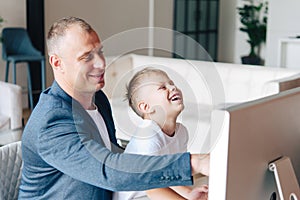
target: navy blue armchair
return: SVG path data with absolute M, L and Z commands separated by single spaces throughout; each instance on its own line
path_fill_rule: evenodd
M 16 85 L 16 69 L 17 63 L 26 62 L 27 64 L 27 77 L 28 91 L 30 106 L 31 109 L 33 109 L 33 103 L 32 88 L 30 70 L 30 66 L 29 62 L 41 62 L 41 74 L 42 90 L 46 89 L 45 88 L 45 58 L 40 51 L 34 48 L 27 32 L 25 28 L 4 28 L 2 32 L 2 57 L 6 62 L 6 66 L 5 81 L 8 82 L 9 70 L 10 62 L 13 63 L 12 74 L 12 82 Z

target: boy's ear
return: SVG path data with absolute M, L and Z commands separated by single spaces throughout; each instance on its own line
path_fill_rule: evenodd
M 49 62 L 54 70 L 58 70 L 62 72 L 63 72 L 63 69 L 61 65 L 61 60 L 57 55 L 53 54 L 54 55 L 50 55 L 49 58 Z
M 138 103 L 138 109 L 140 112 L 144 114 L 148 114 L 152 112 L 152 110 L 149 105 L 150 104 L 145 103 L 147 102 L 142 101 Z

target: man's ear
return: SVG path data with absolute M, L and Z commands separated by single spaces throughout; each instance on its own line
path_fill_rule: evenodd
M 142 101 L 138 103 L 138 107 L 137 105 L 139 111 L 144 114 L 148 114 L 152 112 L 153 112 L 153 111 L 149 105 L 150 104 L 145 103 L 147 102 Z
M 53 54 L 49 56 L 49 62 L 54 70 L 57 70 L 62 72 L 64 71 L 62 66 L 61 65 L 61 60 L 57 55 Z

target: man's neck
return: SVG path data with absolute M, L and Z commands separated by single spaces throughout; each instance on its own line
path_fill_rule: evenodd
M 85 110 L 93 110 L 95 109 L 95 105 L 93 101 L 93 95 L 88 95 L 76 94 L 72 97 L 75 99 L 82 105 Z
M 61 84 L 60 87 L 69 95 L 74 99 L 78 101 L 83 107 L 86 110 L 90 110 L 95 109 L 95 105 L 93 101 L 94 95 L 96 93 L 85 93 L 77 91 L 74 88 L 68 87 L 65 85 Z

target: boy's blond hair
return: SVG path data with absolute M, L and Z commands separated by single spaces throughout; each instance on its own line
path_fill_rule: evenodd
M 143 118 L 143 113 L 140 112 L 137 106 L 138 102 L 137 95 L 137 91 L 144 83 L 144 78 L 146 75 L 155 74 L 162 74 L 168 77 L 167 73 L 165 71 L 155 68 L 151 67 L 147 67 L 137 72 L 131 79 L 126 87 L 127 92 L 126 93 L 126 98 L 128 101 L 129 105 L 133 110 L 136 114 Z

